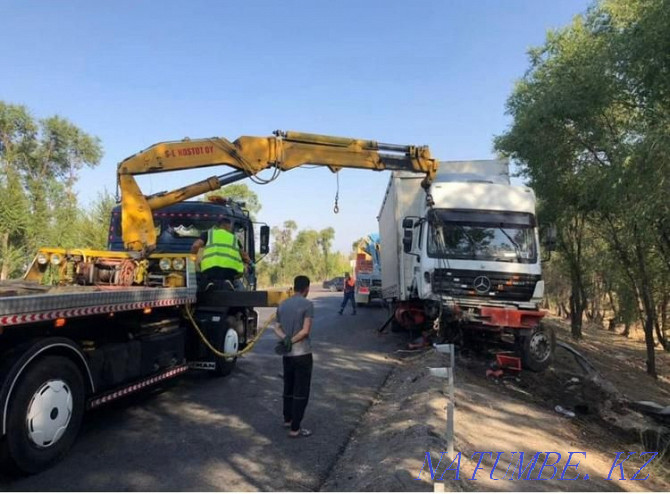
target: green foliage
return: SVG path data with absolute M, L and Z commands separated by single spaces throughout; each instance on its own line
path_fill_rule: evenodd
M 332 227 L 318 231 L 311 229 L 299 230 L 295 221 L 287 219 L 281 227 L 273 227 L 272 236 L 274 240 L 271 251 L 267 258 L 258 265 L 259 286 L 291 285 L 296 275 L 306 275 L 315 283 L 341 274 L 348 269 L 347 257 L 338 252 L 332 252 L 332 243 L 335 233 Z
M 0 279 L 18 275 L 37 248 L 44 245 L 70 247 L 77 246 L 81 238 L 79 229 L 81 214 L 73 188 L 81 168 L 97 166 L 102 156 L 102 148 L 98 138 L 90 136 L 68 121 L 57 116 L 36 121 L 24 106 L 8 104 L 0 101 L 0 252 L 2 256 Z
M 214 197 L 219 197 L 228 198 L 238 202 L 245 203 L 245 207 L 249 212 L 251 218 L 255 220 L 257 215 L 261 209 L 261 204 L 257 194 L 253 191 L 245 184 L 232 184 L 210 193 L 206 195 L 207 198 Z
M 592 314 L 600 310 L 595 300 L 605 291 L 610 293 L 610 305 L 629 318 L 631 313 L 631 295 L 639 302 L 639 317 L 644 326 L 648 353 L 647 371 L 654 376 L 654 328 L 661 344 L 667 348 L 664 323 L 657 314 L 666 312 L 670 274 L 670 213 L 668 197 L 670 171 L 670 0 L 606 0 L 593 5 L 585 15 L 578 17 L 565 29 L 549 33 L 543 46 L 530 51 L 530 69 L 518 83 L 508 101 L 507 110 L 514 120 L 511 129 L 495 139 L 495 149 L 517 160 L 522 172 L 543 202 L 542 219 L 557 224 L 559 234 L 560 268 L 570 280 L 570 304 L 574 337 L 581 337 L 581 321 L 584 310 Z
M 109 232 L 109 223 L 112 209 L 116 204 L 115 197 L 106 190 L 98 195 L 96 200 L 92 202 L 87 211 L 82 212 L 79 228 L 78 227 L 80 237 L 77 244 L 82 247 L 94 249 L 104 249 L 107 247 Z

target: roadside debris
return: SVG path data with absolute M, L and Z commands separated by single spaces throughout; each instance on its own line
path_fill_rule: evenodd
M 508 352 L 502 352 L 496 354 L 496 361 L 501 369 L 515 372 L 519 373 L 522 369 L 521 362 L 521 358 L 518 357 Z
M 486 376 L 487 378 L 491 377 L 495 379 L 502 377 L 504 373 L 502 369 L 496 368 L 490 368 L 486 370 Z
M 566 409 L 559 405 L 555 405 L 557 406 L 553 409 L 557 412 L 569 418 L 575 418 L 576 414 L 575 413 L 571 411 Z
M 670 423 L 670 406 L 664 406 L 652 401 L 637 401 L 630 404 L 632 408 L 661 422 Z
M 426 348 L 430 348 L 432 345 L 427 332 L 423 332 L 421 337 L 416 339 L 407 345 L 407 350 L 416 350 Z

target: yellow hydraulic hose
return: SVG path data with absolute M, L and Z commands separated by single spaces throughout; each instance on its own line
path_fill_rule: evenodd
M 203 342 L 217 357 L 226 358 L 232 358 L 242 356 L 251 351 L 256 344 L 270 325 L 275 319 L 275 314 L 273 314 L 261 329 L 255 338 L 249 342 L 243 350 L 235 353 L 225 353 L 218 350 L 209 342 L 193 317 L 190 304 L 185 307 L 185 313 Z

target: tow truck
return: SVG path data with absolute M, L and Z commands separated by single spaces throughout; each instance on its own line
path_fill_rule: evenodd
M 385 144 L 372 141 L 293 132 L 276 132 L 270 137 L 241 137 L 232 142 L 222 137 L 157 143 L 119 163 L 116 176 L 122 199 L 111 224 L 110 250 L 40 248 L 22 279 L 0 282 L 0 463 L 7 469 L 32 474 L 49 467 L 63 457 L 75 441 L 86 409 L 92 409 L 172 379 L 195 367 L 221 376 L 229 373 L 239 352 L 248 350 L 259 336 L 257 307 L 275 306 L 288 295 L 285 291 L 257 291 L 252 281 L 249 291 L 198 290 L 196 267 L 191 255 L 165 243 L 167 228 L 183 232 L 206 227 L 211 213 L 201 210 L 183 216 L 184 222 L 163 221 L 180 218 L 175 205 L 271 168 L 275 174 L 307 164 L 327 166 L 334 173 L 343 168 L 414 171 L 423 174 L 427 186 L 437 171 L 437 163 L 427 147 Z M 225 165 L 233 170 L 172 191 L 145 196 L 134 178 L 138 175 L 208 167 Z M 256 259 L 252 223 L 233 203 L 211 214 L 233 217 L 244 234 L 252 261 Z M 259 255 L 269 252 L 269 227 L 261 226 Z

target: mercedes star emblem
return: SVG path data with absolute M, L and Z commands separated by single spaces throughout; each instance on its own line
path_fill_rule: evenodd
M 488 277 L 484 276 L 479 276 L 474 280 L 473 285 L 476 291 L 481 294 L 489 292 L 491 288 L 491 283 Z

